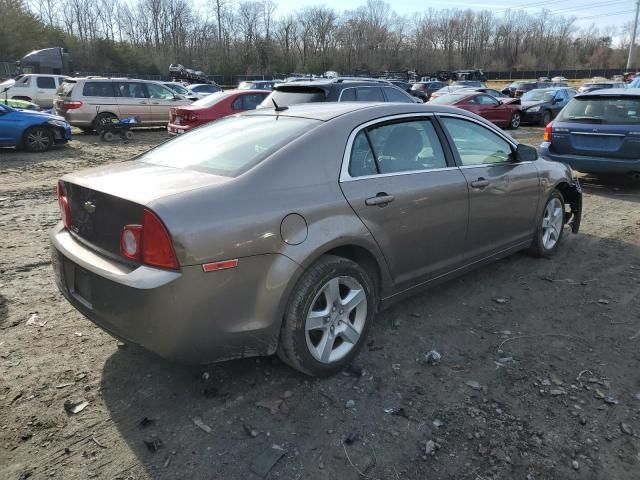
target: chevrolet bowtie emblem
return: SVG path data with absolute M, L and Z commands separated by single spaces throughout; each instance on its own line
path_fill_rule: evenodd
M 84 209 L 89 213 L 94 213 L 96 209 L 96 204 L 90 201 L 86 201 L 84 204 Z

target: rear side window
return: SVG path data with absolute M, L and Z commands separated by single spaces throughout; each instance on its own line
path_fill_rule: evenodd
M 227 117 L 194 130 L 167 142 L 144 154 L 139 160 L 148 163 L 176 168 L 190 169 L 218 175 L 234 177 L 244 172 L 321 122 L 316 120 L 302 118 L 274 116 L 255 115 L 249 116 Z M 187 150 L 190 155 L 183 155 Z
M 446 167 L 446 160 L 436 132 L 430 120 L 421 119 L 412 121 L 400 122 L 374 127 L 359 132 L 354 141 L 351 154 L 349 169 L 350 174 L 354 177 L 367 175 L 426 170 Z
M 83 96 L 92 97 L 114 97 L 114 91 L 112 82 L 86 82 L 83 89 Z
M 251 110 L 256 109 L 259 104 L 264 100 L 267 94 L 259 94 L 254 93 L 250 94 L 246 94 L 241 96 L 242 102 L 242 108 L 245 110 Z
M 578 122 L 602 124 L 627 124 L 640 125 L 640 98 L 636 97 L 602 97 L 581 97 L 573 98 L 557 117 L 557 122 Z
M 297 88 L 295 87 L 283 87 L 285 88 L 275 90 L 262 102 L 261 106 L 269 108 L 274 106 L 272 100 L 273 99 L 280 106 L 285 106 L 304 103 L 322 102 L 326 101 L 326 95 L 324 90 L 320 88 L 310 87 Z
M 116 96 L 126 98 L 148 98 L 147 90 L 144 83 L 138 82 L 130 82 L 126 81 L 124 82 L 114 82 Z
M 356 90 L 356 101 L 361 102 L 384 102 L 385 100 L 382 94 L 381 88 L 377 87 L 357 87 Z
M 342 91 L 340 95 L 340 101 L 343 102 L 356 101 L 356 93 L 355 88 L 347 88 Z
M 71 95 L 72 91 L 76 84 L 76 82 L 74 81 L 63 81 L 59 87 L 56 93 L 56 94 L 60 96 L 67 97 Z
M 37 77 L 37 88 L 46 89 L 54 89 L 56 88 L 55 79 L 52 77 Z
M 411 99 L 401 91 L 397 89 L 389 87 L 384 87 L 384 92 L 387 98 L 387 101 L 391 102 L 412 103 Z

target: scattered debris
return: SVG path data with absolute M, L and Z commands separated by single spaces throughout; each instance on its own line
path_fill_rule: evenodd
M 41 322 L 37 313 L 33 313 L 27 321 L 26 324 L 28 326 L 35 326 L 39 328 L 40 328 L 46 325 L 47 321 L 48 320 L 42 321 Z
M 421 314 L 416 312 L 412 312 L 411 314 L 410 312 L 410 316 L 414 318 L 421 318 Z
M 207 433 L 211 433 L 212 431 L 211 427 L 210 427 L 206 424 L 198 417 L 194 417 L 192 420 L 194 424 L 202 430 Z
M 145 417 L 139 422 L 139 426 L 142 428 L 144 428 L 154 423 L 156 421 L 153 419 L 151 419 L 147 417 Z
M 435 442 L 432 440 L 428 440 L 425 444 L 425 454 L 427 455 L 431 455 L 435 454 L 436 446 Z
M 283 393 L 282 398 L 284 399 L 288 399 L 292 397 L 293 396 L 293 392 L 289 390 L 287 390 Z
M 81 332 L 77 331 L 76 332 L 75 330 L 74 335 L 78 337 L 82 337 L 84 335 Z
M 120 348 L 126 348 L 127 346 L 127 344 L 121 341 L 117 341 L 116 344 L 117 347 Z
M 357 364 L 353 363 L 351 363 L 345 368 L 344 372 L 348 375 L 358 378 L 362 376 L 364 371 L 363 367 Z
M 500 297 L 498 297 L 493 299 L 495 303 L 501 304 L 505 304 L 508 303 L 509 300 L 506 298 Z
M 69 414 L 75 414 L 79 413 L 83 410 L 88 406 L 88 401 L 80 401 L 74 402 L 70 400 L 66 400 L 64 403 L 64 410 Z
M 201 376 L 201 380 L 204 382 L 207 382 L 209 380 L 210 376 L 209 372 L 205 371 L 206 372 L 203 372 Z
M 56 389 L 60 389 L 65 388 L 69 386 L 75 385 L 75 382 L 69 382 L 67 383 L 59 384 L 55 386 Z
M 243 427 L 244 430 L 250 437 L 255 438 L 258 436 L 258 431 L 245 424 Z
M 577 460 L 573 460 L 572 463 L 572 467 L 574 470 L 578 470 L 579 468 L 579 462 Z
M 433 425 L 436 429 L 439 428 L 445 424 L 441 421 L 442 420 L 436 419 L 432 422 Z
M 345 438 L 344 443 L 349 446 L 355 443 L 358 439 L 359 438 L 359 434 L 356 432 L 352 432 Z
M 105 449 L 109 448 L 107 446 L 100 443 L 96 438 L 92 436 L 91 439 L 97 446 L 101 448 Z
M 482 389 L 482 385 L 478 382 L 473 380 L 469 380 L 464 383 L 467 385 L 467 386 L 475 390 L 480 390 Z
M 604 398 L 604 402 L 611 405 L 617 405 L 619 402 L 615 397 L 611 396 L 607 396 Z
M 163 442 L 158 438 L 151 438 L 153 439 L 144 440 L 144 443 L 149 451 L 154 453 L 158 451 L 163 445 Z
M 556 389 L 552 389 L 548 392 L 553 396 L 566 395 L 566 391 L 564 389 L 560 388 Z
M 273 467 L 286 452 L 282 447 L 274 444 L 262 452 L 259 456 L 255 458 L 250 467 L 250 470 L 261 477 L 266 477 Z
M 440 364 L 442 357 L 442 355 L 438 352 L 434 350 L 430 350 L 432 351 L 427 352 L 424 357 L 426 363 L 430 365 L 436 366 Z
M 400 416 L 406 418 L 408 417 L 404 407 L 389 407 L 391 408 L 386 408 L 385 407 L 384 412 L 392 415 Z
M 632 429 L 630 425 L 623 422 L 620 423 L 620 428 L 622 432 L 628 435 L 633 435 L 633 433 Z
M 262 400 L 255 402 L 255 406 L 256 406 L 268 409 L 272 415 L 280 414 L 284 414 L 284 415 L 288 414 L 288 408 L 286 404 L 283 399 L 277 398 L 279 399 L 267 400 Z
M 164 462 L 163 467 L 164 468 L 166 468 L 170 465 L 172 458 L 170 455 L 167 455 Z
M 597 303 L 604 305 L 607 305 L 611 302 L 608 300 L 603 298 L 599 298 L 601 299 L 598 299 Z
M 355 407 L 355 401 L 353 400 L 348 400 L 345 404 L 345 408 L 347 409 L 351 409 Z

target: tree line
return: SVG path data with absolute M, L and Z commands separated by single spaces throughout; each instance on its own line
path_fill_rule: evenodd
M 293 12 L 279 12 L 276 0 L 210 0 L 206 7 L 197 9 L 189 0 L 29 0 L 0 0 L 0 60 L 16 60 L 33 49 L 60 45 L 69 49 L 75 70 L 89 72 L 123 72 L 166 75 L 171 62 L 212 74 L 286 74 L 291 72 L 316 73 L 332 70 L 344 73 L 361 71 L 412 70 L 423 73 L 444 69 L 481 68 L 487 70 L 583 68 L 615 68 L 624 64 L 624 45 L 613 45 L 615 30 L 611 28 L 577 28 L 574 17 L 555 15 L 548 11 L 532 14 L 519 9 L 497 13 L 487 10 L 430 9 L 407 16 L 397 14 L 384 0 L 367 0 L 360 8 L 340 12 L 324 5 L 307 6 Z

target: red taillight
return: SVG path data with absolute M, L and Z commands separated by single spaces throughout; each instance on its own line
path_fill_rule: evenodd
M 545 127 L 544 131 L 543 140 L 546 142 L 550 142 L 552 138 L 552 126 L 553 122 L 549 122 Z
M 122 255 L 127 258 L 141 262 L 147 265 L 178 270 L 179 266 L 172 244 L 171 239 L 168 232 L 159 218 L 150 210 L 144 209 L 142 225 L 126 225 L 123 229 L 121 235 L 120 250 Z
M 58 181 L 57 186 L 57 191 L 58 203 L 60 210 L 62 220 L 65 228 L 69 229 L 71 226 L 71 216 L 69 203 L 65 191 L 64 185 L 62 181 Z
M 68 110 L 74 109 L 78 109 L 83 106 L 83 102 L 79 101 L 64 101 L 62 105 L 62 108 Z

